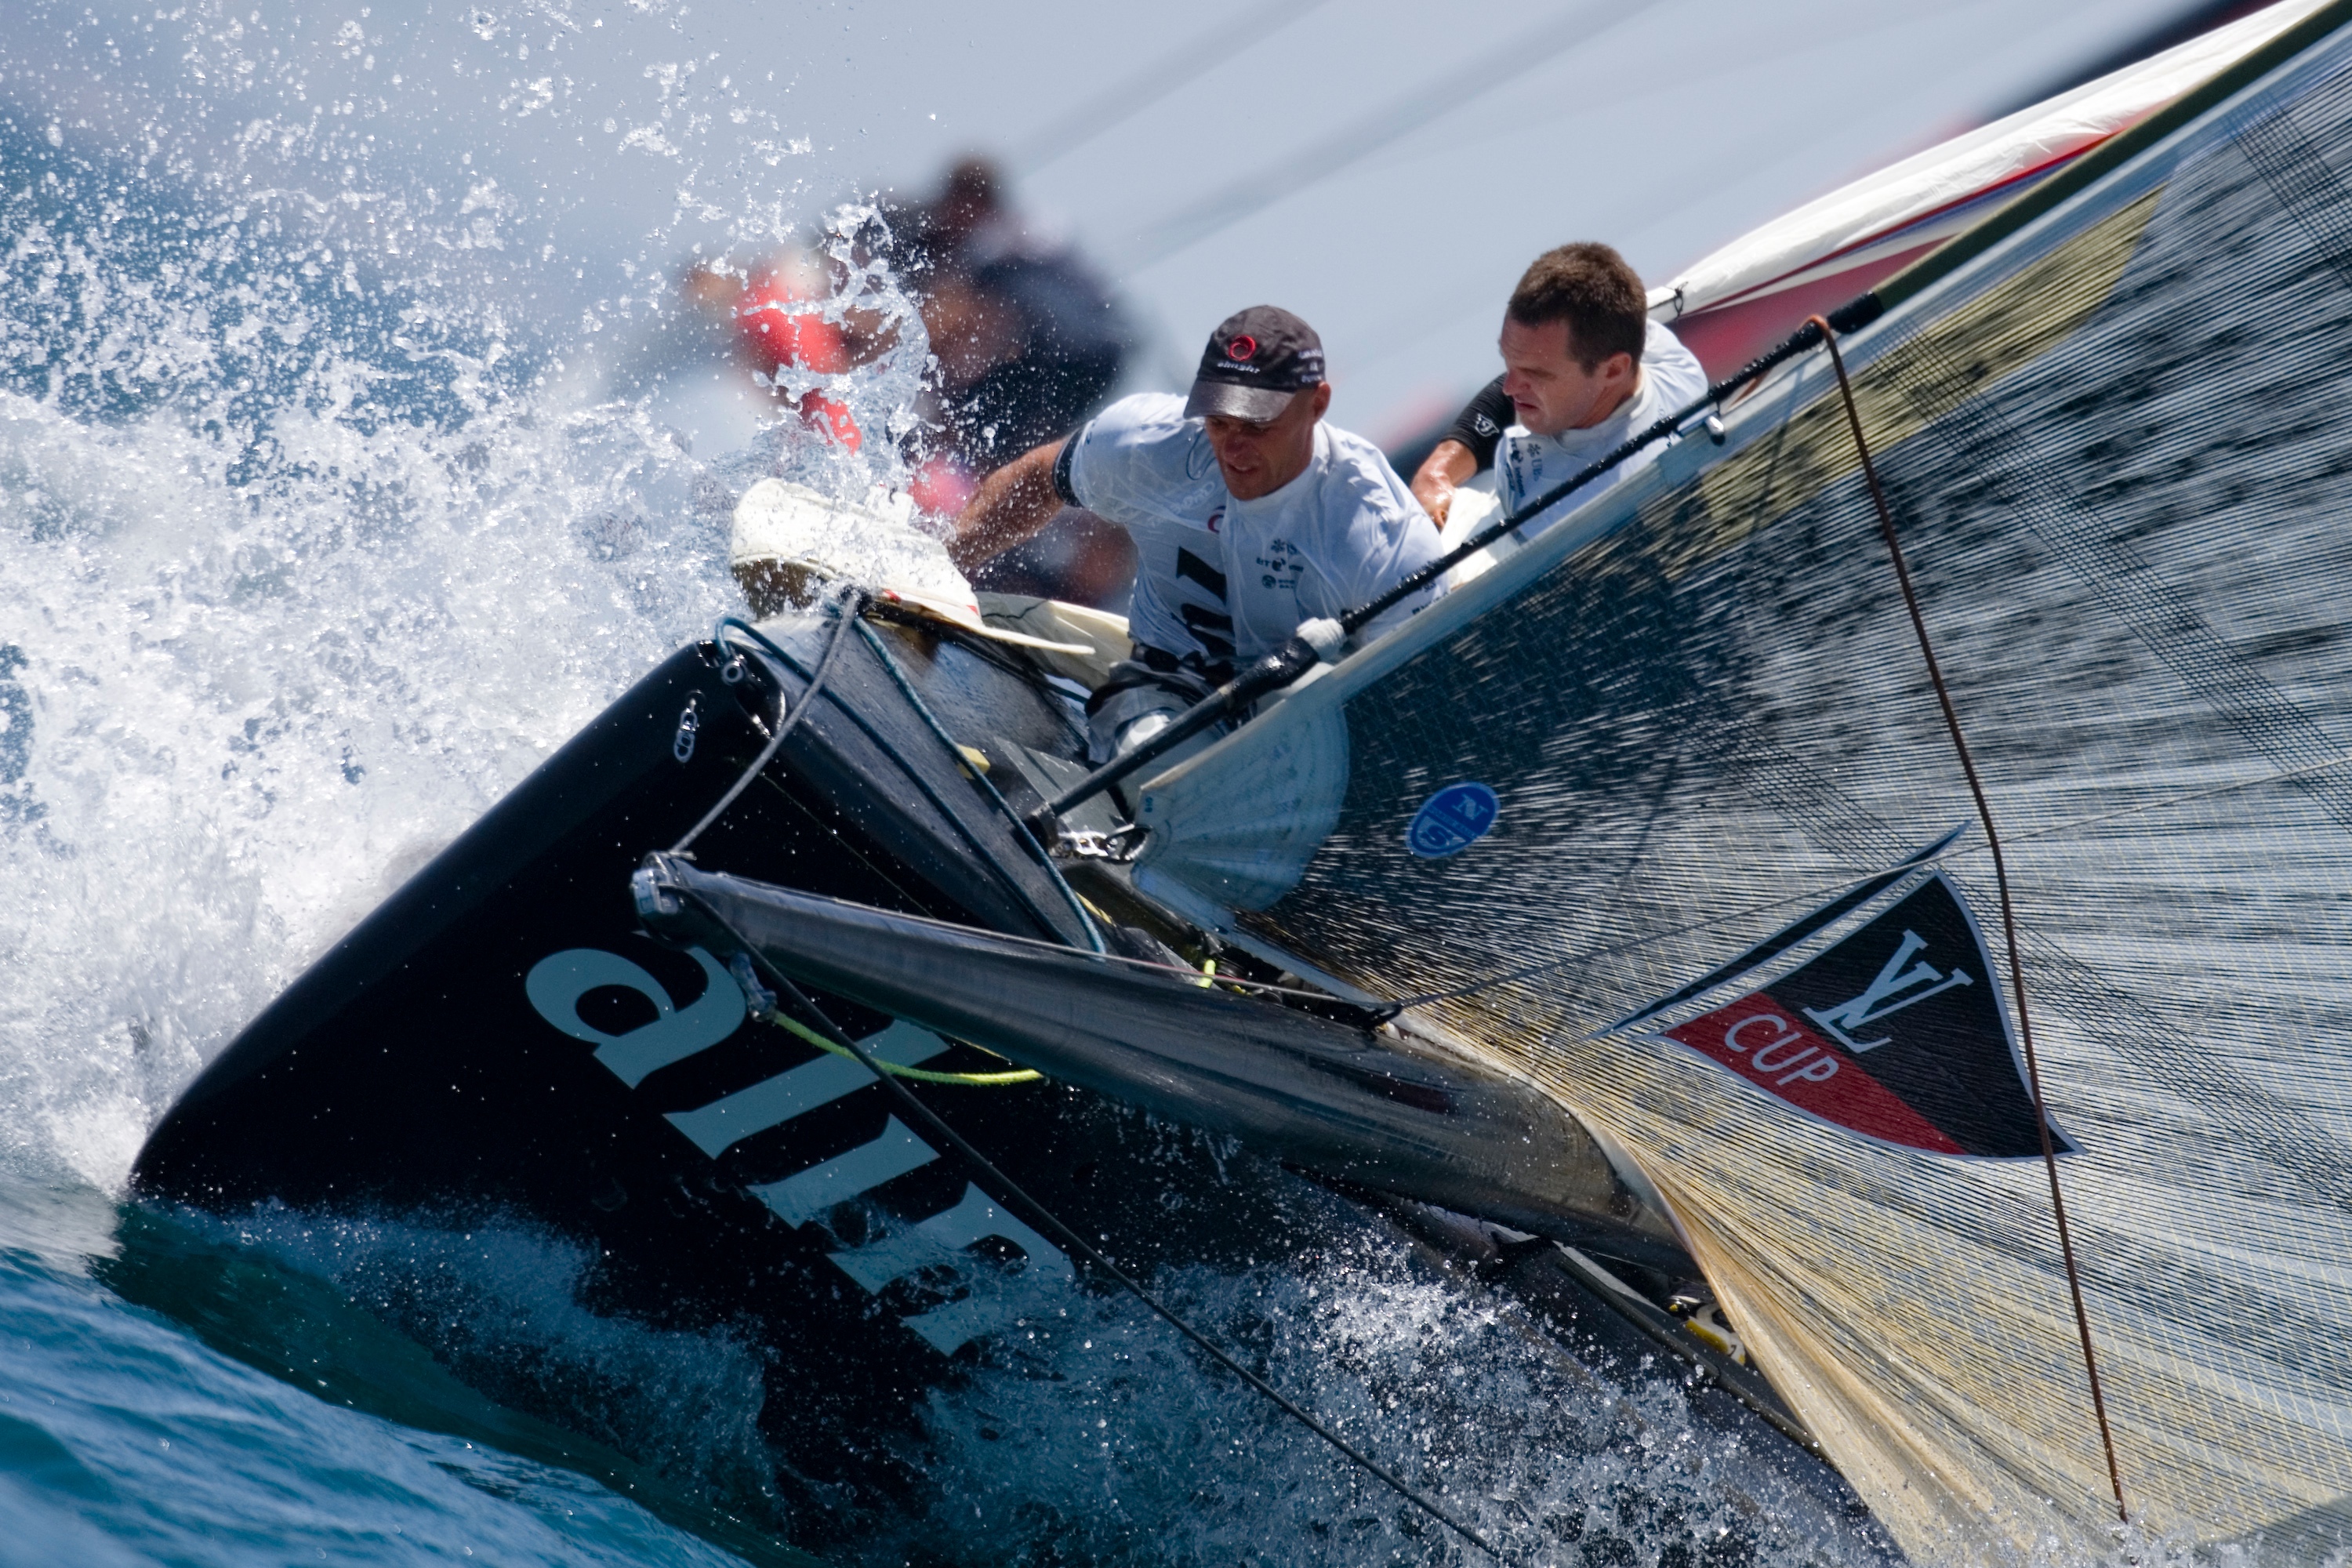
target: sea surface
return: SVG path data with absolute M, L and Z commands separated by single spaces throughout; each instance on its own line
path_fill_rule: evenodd
M 812 437 L 729 373 L 674 289 L 684 256 L 656 233 L 642 290 L 576 298 L 540 199 L 422 153 L 434 108 L 376 65 L 367 10 L 305 22 L 215 6 L 43 24 L 80 51 L 45 103 L 20 55 L 0 124 L 0 1564 L 803 1563 L 760 1446 L 761 1365 L 746 1345 L 597 1316 L 579 1298 L 588 1261 L 561 1238 L 414 1215 L 334 1224 L 280 1207 L 220 1218 L 143 1206 L 125 1190 L 141 1141 L 205 1062 L 326 946 L 664 654 L 740 606 L 723 565 L 727 506 L 751 476 L 782 471 L 850 497 L 907 478 L 883 441 L 853 457 Z M 1507 1299 L 1431 1263 L 1383 1222 L 1300 1185 L 1328 1217 L 1314 1247 L 1157 1282 L 1292 1394 L 1444 1495 L 1524 1561 L 1687 1568 L 1883 1560 L 1851 1511 L 1769 1431 L 1695 1407 L 1676 1366 L 1573 1355 Z M 918 1452 L 927 1500 L 824 1560 L 863 1563 L 1457 1563 L 1480 1559 L 1184 1351 L 1129 1302 L 1105 1298 L 1017 1372 L 983 1368 L 929 1405 Z M 871 272 L 866 303 L 907 326 L 902 351 L 828 389 L 876 431 L 907 419 L 923 342 L 893 279 Z M 520 116 L 576 19 L 545 7 L 467 12 L 467 30 L 515 68 Z M 801 232 L 855 273 L 854 212 L 825 239 L 814 205 L 732 219 L 745 247 Z

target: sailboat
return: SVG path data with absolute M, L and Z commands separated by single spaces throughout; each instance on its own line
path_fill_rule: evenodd
M 2352 492 L 2335 365 L 2352 305 L 2352 4 L 2290 0 L 2021 178 L 1979 157 L 1972 224 L 1924 231 L 1916 192 L 1858 220 L 1816 212 L 1811 239 L 1665 291 L 1659 311 L 1810 306 L 1809 283 L 1885 264 L 1867 289 L 1628 451 L 1625 481 L 1494 524 L 1521 544 L 1367 646 L 1307 650 L 1205 750 L 1092 790 L 1070 701 L 1107 631 L 1038 602 L 983 605 L 919 572 L 879 597 L 826 600 L 789 551 L 738 552 L 773 612 L 674 655 L 310 971 L 198 1079 L 141 1156 L 140 1191 L 221 1211 L 268 1198 L 335 1208 L 463 1195 L 598 1239 L 619 1310 L 757 1323 L 798 1393 L 776 1436 L 803 1477 L 870 1479 L 873 1423 L 1079 1276 L 1041 1215 L 899 1115 L 875 1070 L 927 1085 L 942 1121 L 1075 1227 L 1206 1256 L 1246 1204 L 1171 1232 L 1150 1200 L 1204 1173 L 1133 1158 L 1090 1109 L 1111 1099 L 1240 1138 L 1348 1188 L 1469 1215 L 1572 1259 L 1599 1288 L 1700 1281 L 1769 1400 L 1921 1561 L 2106 1551 L 2121 1521 L 2154 1539 L 2305 1560 L 2352 1542 L 2352 1314 L 2339 1280 L 2352 1230 L 2341 836 L 2352 822 L 2338 509 Z M 809 504 L 769 490 L 751 523 Z

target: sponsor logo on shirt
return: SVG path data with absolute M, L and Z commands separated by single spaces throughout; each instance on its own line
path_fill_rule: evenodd
M 1276 537 L 1266 542 L 1266 553 L 1255 557 L 1255 563 L 1261 569 L 1261 587 L 1270 590 L 1279 588 L 1296 592 L 1297 580 L 1305 566 L 1305 558 L 1290 542 Z

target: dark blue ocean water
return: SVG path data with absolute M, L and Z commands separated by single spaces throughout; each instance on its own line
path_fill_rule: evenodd
M 747 1347 L 589 1315 L 575 1299 L 583 1259 L 529 1232 L 441 1230 L 427 1220 L 331 1224 L 272 1208 L 225 1222 L 125 1205 L 85 1186 L 8 1182 L 0 1200 L 0 1563 L 1451 1563 L 1478 1560 L 1265 1405 L 1197 1365 L 1159 1324 L 1116 1297 L 1043 1326 L 1017 1355 L 985 1356 L 963 1385 L 936 1394 L 903 1449 L 926 1483 L 902 1515 L 806 1556 L 786 1544 L 797 1523 L 767 1484 L 753 1417 L 764 1391 Z M 1328 1245 L 1243 1271 L 1180 1270 L 1161 1285 L 1203 1324 L 1526 1560 L 1691 1568 L 1885 1560 L 1811 1466 L 1771 1433 L 1695 1406 L 1674 1372 L 1632 1357 L 1595 1376 L 1507 1299 L 1412 1260 L 1402 1237 L 1333 1200 Z
M 483 1563 L 522 1564 L 712 1564 L 731 1561 L 729 1552 L 665 1523 L 596 1480 L 457 1434 L 467 1414 L 494 1426 L 499 1413 L 464 1396 L 423 1351 L 352 1316 L 324 1291 L 309 1300 L 244 1279 L 251 1331 L 313 1362 L 270 1374 L 214 1349 L 187 1324 L 124 1300 L 100 1277 L 124 1256 L 117 1205 L 87 1187 L 0 1184 L 0 1562 L 34 1565 Z M 352 1407 L 360 1397 L 380 1409 L 408 1405 L 418 1426 Z M 212 1297 L 213 1311 L 236 1312 L 235 1287 Z

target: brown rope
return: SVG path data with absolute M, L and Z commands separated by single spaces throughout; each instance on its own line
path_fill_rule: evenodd
M 2005 862 L 1989 802 L 1967 745 L 1954 703 L 1943 679 L 1907 569 L 1888 504 L 1874 467 L 1836 336 L 1825 318 L 1811 317 L 1828 347 L 1868 488 L 1899 586 L 1951 741 L 1985 831 L 1996 877 L 2022 1050 L 2058 1234 L 2094 1410 L 2119 1517 L 2127 1525 L 2129 1519 L 2063 1202 L 2055 1152 L 2043 1100 L 2025 992 L 2025 984 Z

